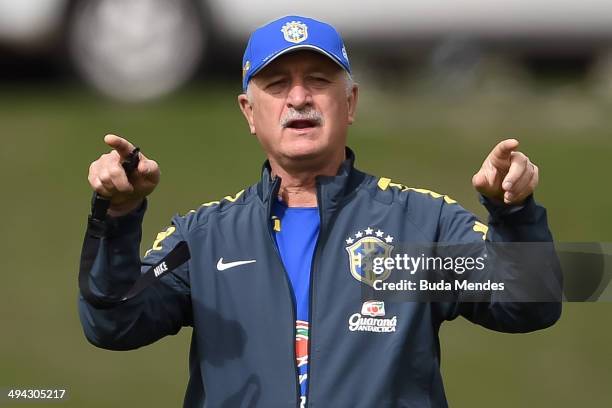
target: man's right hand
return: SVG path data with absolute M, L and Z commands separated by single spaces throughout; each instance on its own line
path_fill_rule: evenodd
M 146 196 L 152 193 L 159 182 L 160 176 L 160 170 L 158 164 L 153 160 L 148 159 L 140 152 L 138 166 L 128 177 L 122 167 L 122 163 L 134 149 L 133 145 L 128 141 L 118 136 L 109 134 L 104 137 L 104 142 L 114 150 L 102 156 L 90 165 L 88 179 L 92 189 L 102 196 L 111 199 L 111 204 L 107 213 L 114 217 L 124 215 L 139 207 Z

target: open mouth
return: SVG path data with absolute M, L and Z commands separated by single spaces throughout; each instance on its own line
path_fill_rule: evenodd
M 306 119 L 298 119 L 296 120 L 292 120 L 288 122 L 285 126 L 286 128 L 299 129 L 311 128 L 319 125 L 318 121 L 314 120 Z

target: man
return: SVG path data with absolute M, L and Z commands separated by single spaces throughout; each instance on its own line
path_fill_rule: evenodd
M 141 264 L 139 248 L 146 198 L 159 182 L 159 165 L 142 154 L 135 170 L 127 175 L 121 163 L 129 158 L 135 147 L 123 138 L 108 134 L 104 140 L 113 150 L 90 165 L 89 182 L 97 194 L 111 199 L 107 220 L 91 272 L 92 292 L 103 299 L 126 293 L 142 272 L 159 263 L 179 242 L 186 241 L 192 257 L 144 289 L 140 294 L 111 308 L 97 308 L 81 297 L 79 301 L 80 319 L 89 342 L 99 347 L 117 350 L 135 349 L 188 326 L 193 327 L 189 381 L 184 404 L 190 407 L 250 406 L 271 407 L 291 406 L 352 407 L 446 406 L 439 364 L 438 330 L 442 322 L 461 316 L 494 330 L 513 332 L 537 330 L 552 325 L 560 316 L 559 302 L 520 303 L 490 302 L 387 302 L 362 298 L 362 287 L 373 285 L 373 275 L 356 262 L 366 248 L 389 252 L 393 243 L 456 242 L 482 246 L 495 241 L 551 241 L 544 209 L 534 202 L 532 194 L 538 182 L 538 168 L 517 150 L 517 140 L 505 140 L 495 146 L 471 181 L 491 214 L 488 229 L 452 199 L 426 190 L 410 188 L 354 169 L 354 153 L 346 147 L 348 127 L 354 121 L 359 88 L 352 82 L 348 57 L 341 38 L 333 27 L 309 18 L 289 15 L 259 28 L 251 35 L 243 60 L 243 93 L 238 98 L 240 109 L 268 157 L 259 183 L 172 220 L 172 226 L 160 233 Z M 553 253 L 540 263 L 552 279 L 559 279 Z

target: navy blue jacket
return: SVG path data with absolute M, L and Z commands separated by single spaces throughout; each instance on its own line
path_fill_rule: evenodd
M 190 378 L 183 405 L 187 407 L 297 407 L 299 399 L 295 354 L 295 315 L 290 285 L 273 238 L 272 202 L 277 196 L 280 180 L 272 177 L 266 164 L 260 182 L 220 201 L 203 204 L 198 210 L 173 218 L 171 227 L 160 233 L 142 262 L 139 253 L 142 222 L 146 206 L 119 219 L 112 235 L 103 239 L 92 272 L 92 285 L 97 294 L 112 296 L 126 292 L 140 274 L 182 240 L 188 243 L 192 258 L 133 299 L 113 309 L 97 310 L 79 296 L 80 319 L 87 339 L 97 347 L 114 350 L 128 350 L 147 345 L 167 335 L 176 334 L 184 325 L 193 327 L 190 355 Z M 522 303 L 488 302 L 386 302 L 385 317 L 354 316 L 362 311 L 363 301 L 361 289 L 368 279 L 351 265 L 349 243 L 357 240 L 360 232 L 395 242 L 459 242 L 483 245 L 487 242 L 519 241 L 546 242 L 553 240 L 547 225 L 545 209 L 529 198 L 521 209 L 509 211 L 488 204 L 490 214 L 488 229 L 452 199 L 426 190 L 414 189 L 354 169 L 354 155 L 347 149 L 348 156 L 335 177 L 317 177 L 317 199 L 322 223 L 311 270 L 309 381 L 308 407 L 434 407 L 447 406 L 440 369 L 439 328 L 442 322 L 461 316 L 490 329 L 507 332 L 525 332 L 549 327 L 560 317 L 561 305 L 557 302 Z M 377 320 L 384 319 L 395 331 L 350 330 L 359 317 L 364 317 L 363 326 L 377 326 Z M 540 261 L 550 279 L 561 280 L 555 253 Z M 221 257 L 226 262 L 249 260 L 257 261 L 221 271 L 216 266 Z

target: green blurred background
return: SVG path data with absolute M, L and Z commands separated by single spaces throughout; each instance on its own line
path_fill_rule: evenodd
M 114 352 L 94 348 L 84 338 L 77 315 L 77 279 L 79 255 L 91 194 L 86 178 L 89 164 L 107 150 L 101 138 L 110 131 L 126 137 L 161 164 L 162 182 L 152 196 L 144 227 L 143 253 L 176 212 L 184 213 L 200 204 L 235 192 L 257 180 L 263 156 L 254 138 L 250 135 L 236 105 L 239 82 L 193 83 L 189 88 L 161 101 L 135 106 L 107 102 L 81 89 L 51 84 L 0 88 L 0 161 L 3 191 L 0 207 L 4 216 L 0 245 L 3 263 L 0 303 L 0 388 L 66 388 L 71 399 L 55 406 L 76 407 L 180 407 L 188 377 L 189 328 L 138 351 Z M 356 124 L 351 128 L 350 145 L 356 152 L 358 168 L 413 186 L 446 193 L 480 216 L 485 217 L 469 181 L 494 143 L 504 138 L 519 138 L 522 150 L 542 169 L 536 198 L 548 208 L 551 227 L 557 241 L 611 241 L 612 222 L 609 162 L 612 151 L 612 100 L 584 86 L 533 86 L 501 91 L 493 89 L 458 95 L 439 94 L 408 85 L 381 89 L 364 79 Z M 443 375 L 450 405 L 458 407 L 539 407 L 612 406 L 612 303 L 566 303 L 561 320 L 552 328 L 525 335 L 499 334 L 459 319 L 445 324 L 441 330 Z

